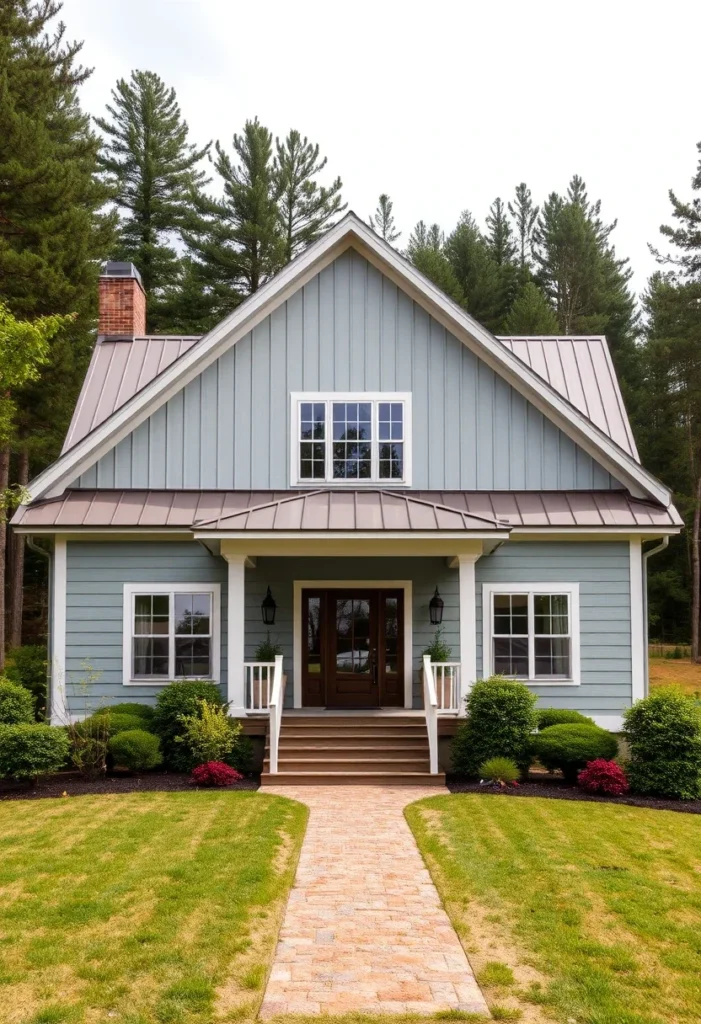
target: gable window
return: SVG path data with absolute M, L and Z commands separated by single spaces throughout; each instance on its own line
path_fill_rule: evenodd
M 292 484 L 323 482 L 344 485 L 380 483 L 385 486 L 410 483 L 410 462 L 411 395 L 403 393 L 292 394 Z
M 579 684 L 579 597 L 577 584 L 484 584 L 483 592 L 484 635 L 483 640 L 484 676 L 498 674 L 522 680 L 533 685 Z
M 219 679 L 220 584 L 126 584 L 124 588 L 124 612 L 123 669 L 124 683 L 136 685 L 161 684 L 177 679 Z

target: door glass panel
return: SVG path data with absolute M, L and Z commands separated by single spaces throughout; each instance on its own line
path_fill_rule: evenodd
M 398 634 L 399 630 L 398 601 L 397 597 L 387 597 L 384 602 L 384 626 L 385 648 L 385 672 L 397 674 L 398 670 Z
M 307 614 L 307 669 L 309 673 L 319 674 L 321 670 L 321 597 L 311 595 L 308 599 Z
M 336 617 L 336 671 L 348 673 L 366 673 L 370 671 L 370 603 L 367 599 L 347 598 L 337 598 L 335 603 Z

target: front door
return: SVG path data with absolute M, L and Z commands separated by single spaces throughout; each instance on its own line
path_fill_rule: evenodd
M 404 703 L 403 626 L 403 591 L 378 589 L 354 588 L 343 589 L 305 590 L 302 595 L 303 608 L 302 625 L 303 633 L 302 694 L 304 707 L 322 706 L 341 708 L 401 707 Z

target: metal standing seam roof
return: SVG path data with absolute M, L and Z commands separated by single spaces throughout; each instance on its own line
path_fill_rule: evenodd
M 503 337 L 498 339 L 563 397 L 587 417 L 626 452 L 638 460 L 638 455 L 605 337 Z M 62 451 L 66 451 L 86 436 L 200 340 L 198 336 L 145 336 L 119 341 L 98 338 Z
M 454 492 L 423 491 L 403 492 L 355 491 L 289 492 L 137 490 L 72 490 L 59 497 L 20 508 L 12 523 L 21 528 L 144 528 L 218 530 L 418 530 L 504 530 L 512 528 L 580 528 L 621 527 L 667 529 L 684 525 L 675 508 L 633 498 L 626 491 L 508 492 Z

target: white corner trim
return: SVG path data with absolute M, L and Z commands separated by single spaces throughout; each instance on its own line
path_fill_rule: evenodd
M 235 717 L 246 717 L 245 682 L 244 670 L 245 652 L 245 571 L 249 559 L 247 555 L 222 552 L 223 556 L 228 564 L 227 600 L 227 700 L 230 706 L 229 713 Z
M 461 667 L 460 680 L 459 715 L 465 715 L 464 700 L 475 681 L 477 676 L 476 641 L 477 637 L 476 614 L 476 584 L 475 563 L 481 554 L 477 553 L 472 555 L 458 555 L 456 559 L 459 572 L 459 627 Z
M 208 593 L 212 595 L 211 652 L 211 681 L 218 683 L 220 679 L 221 634 L 221 585 L 217 583 L 171 583 L 162 582 L 128 583 L 123 584 L 123 665 L 122 669 L 123 685 L 144 687 L 157 686 L 166 686 L 175 678 L 174 673 L 169 673 L 169 678 L 164 680 L 154 679 L 136 679 L 132 677 L 132 630 L 134 597 L 139 594 L 167 595 L 181 593 Z M 174 653 L 174 602 L 170 604 L 169 639 L 169 660 L 172 668 Z
M 66 724 L 66 717 L 68 713 L 66 690 L 66 643 L 67 605 L 67 543 L 64 537 L 56 537 L 54 548 L 52 608 L 52 652 L 51 675 L 50 712 L 51 724 L 56 725 Z
M 645 697 L 645 666 L 647 654 L 645 647 L 645 634 L 643 588 L 642 543 L 638 537 L 629 541 L 630 564 L 630 597 L 631 619 L 631 662 L 632 684 L 632 701 Z
M 293 587 L 293 692 L 294 709 L 303 708 L 302 698 L 302 589 L 343 589 L 347 588 L 390 589 L 404 590 L 404 709 L 411 709 L 413 704 L 413 584 L 411 580 L 320 580 L 294 580 Z
M 209 333 L 30 483 L 28 487 L 34 499 L 59 495 L 68 479 L 79 475 L 228 349 L 242 338 L 274 308 L 352 245 L 390 278 L 399 283 L 437 319 L 584 448 L 617 476 L 629 483 L 631 491 L 652 496 L 666 506 L 671 502 L 671 492 L 581 413 L 576 410 L 546 382 L 419 272 L 357 217 L 350 212 L 339 222 L 227 317 Z
M 290 461 L 289 474 L 290 486 L 355 488 L 374 485 L 386 489 L 412 487 L 412 392 L 364 392 L 360 391 L 346 392 L 327 392 L 290 392 Z M 328 406 L 332 402 L 359 402 L 372 403 L 372 474 L 370 480 L 334 479 L 332 470 L 333 422 Z M 302 402 L 322 402 L 327 405 L 326 424 L 326 470 L 325 479 L 301 479 L 299 472 L 300 420 L 300 406 Z M 377 406 L 379 402 L 400 402 L 404 405 L 403 432 L 404 477 L 400 480 L 380 479 L 377 453 L 380 442 L 379 437 Z
M 569 598 L 571 650 L 571 677 L 567 679 L 555 679 L 551 681 L 533 678 L 534 673 L 531 667 L 530 678 L 522 681 L 531 687 L 576 686 L 581 685 L 581 650 L 580 627 L 579 583 L 547 582 L 528 583 L 526 582 L 483 583 L 482 593 L 483 645 L 482 651 L 483 659 L 482 677 L 487 678 L 493 674 L 492 660 L 493 594 L 527 594 L 531 596 L 544 593 L 557 594 L 567 594 Z M 529 635 L 533 636 L 533 601 L 529 599 Z M 531 666 L 533 665 L 533 652 L 529 645 Z

